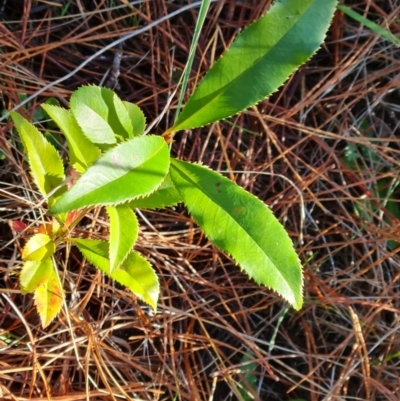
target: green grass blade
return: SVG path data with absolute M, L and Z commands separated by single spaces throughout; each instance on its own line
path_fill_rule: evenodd
M 185 94 L 187 86 L 191 71 L 194 58 L 198 44 L 199 37 L 211 2 L 210 0 L 203 0 L 200 8 L 198 17 L 196 23 L 194 34 L 190 47 L 188 59 L 183 73 L 181 90 L 180 92 L 175 119 L 176 120 L 178 119 Z
M 365 26 L 377 34 L 393 43 L 398 46 L 400 46 L 400 38 L 398 38 L 389 31 L 383 28 L 377 24 L 367 18 L 366 18 L 352 9 L 344 5 L 338 5 L 338 9 L 354 20 Z

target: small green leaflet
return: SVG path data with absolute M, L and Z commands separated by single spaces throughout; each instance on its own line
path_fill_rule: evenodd
M 22 259 L 26 261 L 39 261 L 43 260 L 52 256 L 55 251 L 55 245 L 49 235 L 41 233 L 38 233 L 31 237 L 25 245 L 22 252 Z
M 88 89 L 92 92 L 99 93 L 100 96 L 102 96 L 108 108 L 108 121 L 114 132 L 120 140 L 124 140 L 129 139 L 133 137 L 133 128 L 130 116 L 128 111 L 124 104 L 118 96 L 111 90 L 106 88 L 94 86 L 87 87 L 83 87 L 83 90 L 88 90 Z
M 42 104 L 42 107 L 54 121 L 66 137 L 68 143 L 70 164 L 80 173 L 84 173 L 87 169 L 100 156 L 100 150 L 92 143 L 87 138 L 84 134 L 70 111 L 57 106 L 46 104 Z
M 36 289 L 34 293 L 34 298 L 36 307 L 42 323 L 43 328 L 46 328 L 59 312 L 62 306 L 64 295 L 63 290 L 61 286 L 56 273 L 53 268 L 47 281 Z
M 130 208 L 149 209 L 157 209 L 164 208 L 170 206 L 174 206 L 183 201 L 179 193 L 172 182 L 170 174 L 168 174 L 159 188 L 153 193 L 147 197 L 137 199 L 132 201 L 127 204 Z
M 200 84 L 189 99 L 174 125 L 166 133 L 202 126 L 231 116 L 255 104 L 275 92 L 299 66 L 306 62 L 319 48 L 325 37 L 336 8 L 337 0 L 276 0 L 265 15 L 245 29 L 238 36 L 224 56 L 219 59 L 207 73 Z
M 74 92 L 70 100 L 70 106 L 72 113 L 77 121 L 83 132 L 92 143 L 97 144 L 113 144 L 117 142 L 115 134 L 108 120 L 109 116 L 109 112 L 107 104 L 101 95 L 101 88 L 96 86 L 83 86 Z
M 145 117 L 141 109 L 136 105 L 132 103 L 124 101 L 123 103 L 129 115 L 133 128 L 133 136 L 138 136 L 143 135 L 145 129 L 146 121 Z
M 106 208 L 110 223 L 110 237 L 109 241 L 110 247 L 109 251 L 110 271 L 113 272 L 117 267 L 121 265 L 131 250 L 138 237 L 139 225 L 136 215 L 128 206 L 121 205 L 119 206 L 109 206 Z
M 195 220 L 214 244 L 232 256 L 244 271 L 259 284 L 269 287 L 285 298 L 296 309 L 300 309 L 302 304 L 302 269 L 291 240 L 285 230 L 266 205 L 257 198 L 221 175 L 205 167 L 171 158 L 171 177 L 185 204 Z
M 100 158 L 81 176 L 73 187 L 50 209 L 51 213 L 56 214 L 95 205 L 116 205 L 140 197 L 149 195 L 159 187 L 167 174 L 169 167 L 169 149 L 163 138 L 156 136 L 140 136 L 122 143 L 107 152 Z
M 21 292 L 24 294 L 35 291 L 40 286 L 47 282 L 50 276 L 53 269 L 53 265 L 52 260 L 49 258 L 44 260 L 36 261 L 29 261 L 25 262 L 22 268 L 20 276 L 20 280 Z
M 111 273 L 108 257 L 109 251 L 109 244 L 104 241 L 83 239 L 73 238 L 72 241 L 78 248 L 83 255 L 89 262 L 119 283 L 127 287 L 140 299 L 147 303 L 156 311 L 159 292 L 159 285 L 157 277 L 149 262 L 139 254 L 133 251 L 129 253 L 122 265 L 117 268 Z
M 21 138 L 27 154 L 32 177 L 44 197 L 61 185 L 64 179 L 64 172 L 63 163 L 59 155 L 55 149 L 36 128 L 16 112 L 11 112 L 11 116 L 14 122 L 16 128 Z M 62 190 L 62 189 L 48 198 L 48 204 L 51 205 Z

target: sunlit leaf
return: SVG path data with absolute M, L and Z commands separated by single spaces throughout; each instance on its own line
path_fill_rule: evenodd
M 123 103 L 129 115 L 133 128 L 133 136 L 139 136 L 143 134 L 144 132 L 146 121 L 145 117 L 141 109 L 135 104 L 128 102 L 124 101 Z
M 70 105 L 72 113 L 84 133 L 91 142 L 95 144 L 113 144 L 117 142 L 115 134 L 109 122 L 109 109 L 101 94 L 101 88 L 96 86 L 83 86 L 74 92 L 70 100 Z
M 276 0 L 265 15 L 243 30 L 238 36 L 224 56 L 219 59 L 207 73 L 205 77 L 189 99 L 174 125 L 167 133 L 202 126 L 231 116 L 255 104 L 276 91 L 297 68 L 308 60 L 317 50 L 324 39 L 337 4 L 337 0 Z
M 127 287 L 140 299 L 149 304 L 156 312 L 159 293 L 159 284 L 157 276 L 154 270 L 148 261 L 136 252 L 130 252 L 122 265 L 115 270 L 111 275 L 112 278 L 121 284 Z
M 49 277 L 47 281 L 42 285 L 37 288 L 34 293 L 35 304 L 42 323 L 43 328 L 47 327 L 50 323 L 57 315 L 61 309 L 64 297 L 63 290 L 61 286 L 56 273 L 53 268 Z
M 149 195 L 159 187 L 167 174 L 169 167 L 169 149 L 163 138 L 155 136 L 140 136 L 124 142 L 107 152 L 92 165 L 79 179 L 76 183 L 51 209 L 51 213 L 59 213 L 94 205 L 116 205 L 140 197 Z
M 42 233 L 38 233 L 31 237 L 24 247 L 22 253 L 22 259 L 26 261 L 39 261 L 43 260 L 52 256 L 55 251 L 55 245 L 49 235 Z
M 283 227 L 264 203 L 226 178 L 202 166 L 172 159 L 171 164 L 171 177 L 189 211 L 199 225 L 214 244 L 232 256 L 244 271 L 259 284 L 263 284 L 274 290 L 286 299 L 298 310 L 302 304 L 302 270 L 291 240 Z
M 55 149 L 36 128 L 22 117 L 16 112 L 12 112 L 11 116 L 15 124 L 15 126 L 21 138 L 27 154 L 32 177 L 40 191 L 44 196 L 50 193 L 62 183 L 64 179 L 64 172 L 63 163 L 59 155 Z M 56 198 L 61 193 L 61 189 L 47 199 L 50 206 Z
M 82 173 L 86 171 L 89 166 L 100 156 L 100 150 L 91 142 L 87 138 L 83 133 L 70 111 L 59 107 L 47 104 L 42 104 L 43 108 L 54 121 L 66 137 L 68 144 L 70 164 L 78 171 Z
M 22 294 L 32 292 L 42 285 L 47 282 L 50 276 L 53 269 L 53 264 L 50 258 L 38 261 L 29 261 L 25 262 L 22 268 L 20 276 L 20 282 L 21 290 Z
M 117 268 L 111 273 L 108 257 L 109 251 L 109 244 L 103 241 L 72 238 L 73 242 L 88 261 L 108 275 L 114 280 L 127 287 L 140 299 L 149 304 L 155 310 L 156 310 L 159 293 L 159 285 L 157 277 L 150 263 L 139 254 L 133 251 L 129 253 L 122 265 Z
M 95 88 L 98 93 L 98 88 L 108 108 L 108 122 L 116 135 L 125 140 L 133 137 L 133 128 L 131 119 L 128 111 L 125 105 L 117 95 L 116 93 L 111 90 L 107 88 L 101 87 L 102 88 L 90 86 L 85 88 Z
M 110 269 L 112 273 L 124 261 L 137 239 L 139 230 L 139 224 L 136 216 L 132 209 L 127 206 L 122 205 L 120 206 L 108 206 L 107 211 L 110 222 L 110 240 L 109 238 L 110 250 L 109 256 L 110 264 Z
M 134 200 L 126 204 L 131 208 L 155 209 L 164 208 L 168 206 L 174 206 L 180 202 L 182 202 L 182 198 L 172 182 L 170 174 L 168 174 L 159 188 L 153 193 L 147 197 Z

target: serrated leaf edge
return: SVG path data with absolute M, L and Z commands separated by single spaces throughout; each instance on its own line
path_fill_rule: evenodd
M 96 207 L 115 206 L 125 205 L 131 201 L 138 199 L 143 196 L 145 197 L 149 196 L 155 192 L 161 185 L 162 181 L 161 182 L 156 188 L 155 187 L 152 191 L 145 195 L 139 195 L 129 199 L 119 202 L 110 202 L 99 204 L 95 203 L 91 204 L 89 204 L 83 207 L 70 210 L 68 211 L 82 210 L 86 208 Z M 110 148 L 112 149 L 106 150 L 108 151 L 101 155 L 103 157 L 109 152 L 110 152 L 115 148 Z M 169 156 L 168 170 L 166 174 L 167 176 L 170 166 L 170 158 Z M 83 175 L 83 173 L 79 178 L 74 185 L 79 182 L 80 178 L 81 179 Z M 156 137 L 161 137 L 157 135 L 147 135 L 147 137 L 153 136 Z M 61 212 L 52 213 L 50 207 L 50 213 L 54 214 L 58 214 Z M 139 138 L 139 136 L 137 136 L 133 138 Z M 95 164 L 98 161 L 96 160 Z M 115 145 L 118 146 L 119 144 Z
M 244 111 L 251 107 L 256 106 L 262 101 L 268 98 L 278 91 L 282 87 L 284 86 L 291 76 L 295 73 L 315 55 L 321 48 L 327 36 L 328 30 L 327 30 L 323 37 L 323 39 L 318 47 L 310 56 L 294 69 L 282 83 L 282 84 L 269 94 L 261 98 L 251 105 L 237 112 L 222 118 L 222 120 L 227 119 Z M 201 128 L 207 125 L 218 122 L 220 120 L 208 122 L 202 125 L 197 125 L 186 127 L 176 130 L 173 126 L 165 131 L 163 134 L 163 136 L 183 130 L 188 130 L 196 128 Z M 244 32 L 266 15 L 269 11 L 269 9 L 257 19 L 247 26 L 243 28 L 243 30 L 238 33 L 233 41 L 234 42 L 240 34 Z M 204 75 L 192 93 L 193 95 L 197 89 L 207 77 L 208 70 Z M 229 51 L 228 48 L 218 59 L 211 68 L 219 61 L 224 58 Z M 334 14 L 330 20 L 331 23 L 335 15 Z M 339 3 L 335 0 L 336 5 Z
M 209 240 L 211 244 L 230 257 L 240 269 L 240 271 L 245 273 L 247 277 L 251 278 L 257 285 L 261 285 L 265 287 L 273 292 L 277 294 L 282 298 L 286 300 L 289 304 L 293 306 L 295 310 L 300 310 L 302 306 L 303 302 L 302 301 L 298 307 L 293 304 L 287 297 L 271 287 L 260 282 L 256 279 L 248 274 L 236 260 L 234 256 L 228 252 L 220 248 L 216 245 L 213 242 L 206 232 L 201 228 L 201 226 L 191 212 L 189 205 L 183 202 L 190 214 L 193 219 L 196 223 L 202 230 L 205 235 Z M 189 162 L 192 164 L 199 165 L 209 170 L 210 171 L 217 172 L 200 162 Z M 304 287 L 304 278 L 302 273 L 301 275 L 301 296 L 303 299 Z M 255 199 L 263 203 L 259 198 L 247 191 L 245 191 Z M 300 259 L 298 259 L 301 270 L 303 272 L 303 268 Z M 292 241 L 291 240 L 293 252 L 295 252 L 295 249 Z M 269 206 L 264 203 L 267 208 L 271 208 Z M 275 265 L 272 261 L 270 262 Z M 232 183 L 237 184 L 232 181 Z M 177 189 L 179 193 L 179 189 L 177 188 Z M 278 269 L 276 270 L 280 273 Z M 225 178 L 227 177 L 221 176 Z
M 142 296 L 137 294 L 134 292 L 127 286 L 123 283 L 113 277 L 113 272 L 107 272 L 98 266 L 95 265 L 90 259 L 85 256 L 77 244 L 74 240 L 74 238 L 71 238 L 71 240 L 85 259 L 92 265 L 96 268 L 98 269 L 108 276 L 108 277 L 117 282 L 121 285 L 127 288 L 136 296 L 143 302 L 147 304 L 152 307 L 154 307 L 145 300 L 144 300 Z M 132 250 L 131 252 L 133 252 L 139 255 L 148 262 L 150 266 L 153 270 L 155 273 L 155 271 L 151 263 L 143 255 L 136 251 Z M 157 284 L 158 292 L 160 292 L 160 284 L 158 278 L 157 279 Z M 94 240 L 105 244 L 108 244 L 108 241 L 100 240 Z M 145 289 L 140 283 L 138 280 L 139 285 L 144 289 Z M 110 265 L 109 265 L 108 266 L 108 270 L 110 270 Z M 121 265 L 116 269 L 121 268 L 122 264 Z M 89 241 L 91 240 L 89 239 L 85 239 Z M 108 264 L 110 263 L 108 259 Z M 77 238 L 78 240 L 81 238 Z

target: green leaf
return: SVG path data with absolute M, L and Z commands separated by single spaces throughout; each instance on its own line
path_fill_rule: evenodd
M 136 252 L 132 251 L 121 266 L 116 269 L 111 275 L 112 278 L 121 284 L 127 287 L 139 298 L 151 306 L 156 313 L 157 303 L 159 295 L 159 284 L 157 276 L 154 270 L 148 261 Z
M 232 256 L 245 272 L 258 283 L 270 287 L 282 296 L 298 310 L 302 305 L 302 270 L 291 240 L 283 227 L 264 203 L 226 178 L 202 166 L 171 159 L 171 177 L 189 211 L 199 225 L 214 244 Z
M 63 290 L 61 286 L 54 268 L 53 268 L 49 277 L 47 281 L 36 289 L 34 294 L 35 304 L 42 323 L 43 328 L 46 328 L 59 312 L 62 306 L 63 301 L 64 297 Z
M 49 258 L 44 260 L 36 261 L 29 261 L 25 262 L 22 268 L 20 276 L 20 280 L 21 292 L 24 294 L 35 291 L 40 286 L 47 282 L 53 269 L 53 265 L 51 259 Z
M 175 187 L 171 179 L 170 174 L 168 174 L 158 189 L 153 193 L 147 197 L 137 199 L 132 201 L 127 204 L 130 208 L 156 209 L 164 208 L 168 206 L 174 206 L 183 201 L 179 193 Z
M 50 117 L 57 125 L 61 130 L 67 139 L 69 151 L 69 157 L 70 163 L 77 171 L 82 173 L 86 171 L 89 166 L 100 156 L 100 150 L 91 142 L 87 138 L 83 133 L 77 122 L 70 111 L 59 107 L 47 104 L 42 104 L 42 107 Z
M 72 113 L 77 121 L 83 132 L 92 143 L 97 144 L 114 144 L 117 142 L 115 134 L 109 122 L 109 108 L 102 96 L 101 88 L 96 86 L 83 86 L 74 92 L 70 100 L 70 105 Z
M 39 261 L 43 260 L 52 256 L 55 251 L 55 245 L 49 235 L 40 233 L 31 237 L 24 247 L 22 253 L 22 259 L 26 261 Z
M 110 264 L 110 269 L 112 273 L 117 267 L 121 265 L 131 250 L 138 237 L 139 225 L 136 215 L 128 206 L 121 205 L 119 206 L 108 206 L 107 211 L 110 222 L 110 240 L 109 238 L 110 250 L 109 256 Z
M 117 95 L 111 90 L 106 88 L 94 87 L 88 87 L 91 88 L 100 89 L 101 95 L 108 107 L 108 121 L 114 132 L 119 137 L 124 140 L 129 139 L 133 137 L 133 128 L 130 115 L 125 105 Z
M 84 257 L 93 265 L 101 270 L 105 273 L 110 276 L 112 274 L 110 269 L 110 265 L 108 257 L 109 255 L 109 243 L 105 241 L 88 239 L 74 238 L 69 238 L 78 248 Z
M 163 138 L 156 136 L 140 136 L 124 142 L 107 152 L 100 158 L 81 176 L 73 187 L 51 208 L 51 213 L 56 214 L 95 205 L 116 205 L 140 197 L 149 195 L 157 189 L 165 178 L 169 168 L 169 149 Z
M 225 55 L 219 59 L 207 73 L 205 77 L 189 99 L 182 112 L 172 128 L 166 132 L 172 132 L 202 126 L 231 116 L 255 104 L 276 91 L 297 68 L 308 60 L 317 50 L 323 41 L 336 7 L 337 0 L 277 0 L 270 8 L 269 12 L 240 33 Z
M 109 251 L 109 247 L 108 243 L 104 241 L 72 238 L 73 242 L 88 261 L 108 275 L 114 280 L 127 287 L 140 299 L 147 303 L 156 311 L 157 304 L 159 293 L 159 285 L 157 277 L 149 262 L 139 254 L 133 251 L 129 253 L 122 265 L 117 268 L 111 273 L 108 257 Z
M 11 116 L 18 132 L 21 138 L 27 154 L 32 177 L 43 196 L 45 196 L 61 185 L 64 179 L 64 174 L 63 163 L 59 155 L 55 149 L 36 128 L 16 112 L 11 112 Z M 63 189 L 61 189 L 48 198 L 48 204 L 51 205 Z
M 123 103 L 129 115 L 133 128 L 133 136 L 138 136 L 143 135 L 145 129 L 146 121 L 145 117 L 141 109 L 135 104 L 128 102 L 124 101 Z

